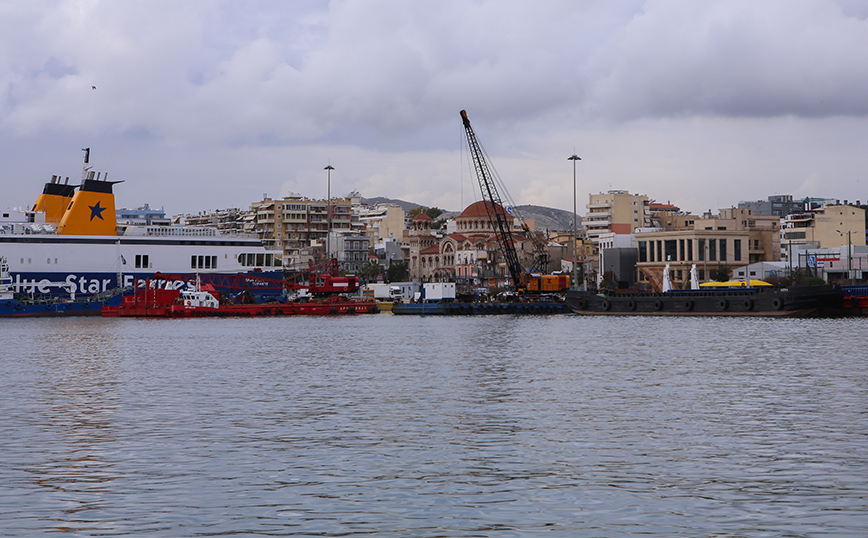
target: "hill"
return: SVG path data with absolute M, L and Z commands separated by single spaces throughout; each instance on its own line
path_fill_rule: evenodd
M 535 230 L 567 231 L 572 229 L 573 217 L 573 212 L 543 206 L 529 205 L 516 206 L 519 213 L 525 220 L 534 220 Z M 407 212 L 418 207 L 429 207 L 421 204 L 383 197 L 362 198 L 363 204 L 374 205 L 381 203 L 391 203 L 399 206 Z M 444 210 L 444 218 L 456 217 L 460 212 Z M 578 216 L 578 225 L 581 226 L 581 216 Z

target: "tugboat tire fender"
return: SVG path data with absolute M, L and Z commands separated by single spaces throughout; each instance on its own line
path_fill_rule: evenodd
M 662 310 L 663 306 L 663 301 L 660 299 L 656 299 L 653 304 L 653 306 L 654 310 L 658 311 Z
M 688 299 L 684 301 L 683 305 L 685 310 L 688 311 L 692 310 L 694 305 L 692 299 Z
M 742 304 L 743 304 L 744 309 L 749 311 L 752 310 L 753 306 L 753 300 L 750 298 L 745 298 Z
M 717 301 L 717 306 L 719 310 L 726 310 L 728 307 L 728 301 L 724 298 L 722 298 Z
M 774 298 L 772 302 L 772 307 L 776 310 L 780 310 L 783 308 L 784 304 L 783 300 L 780 298 Z
M 605 299 L 601 301 L 600 306 L 601 310 L 604 311 L 609 311 L 611 307 L 611 303 L 606 299 Z
M 626 309 L 630 311 L 634 311 L 636 308 L 636 304 L 635 300 L 631 299 L 626 303 Z

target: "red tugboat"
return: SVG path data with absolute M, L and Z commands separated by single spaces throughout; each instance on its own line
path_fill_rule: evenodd
M 157 280 L 145 280 L 141 286 L 137 280 L 134 294 L 124 297 L 120 306 L 104 306 L 102 313 L 103 317 L 243 317 L 301 315 L 348 315 L 380 312 L 375 301 L 343 297 L 337 293 L 349 293 L 358 290 L 358 279 L 354 277 L 343 277 L 325 274 L 316 276 L 313 282 L 306 285 L 290 281 L 280 281 L 259 277 L 256 284 L 262 287 L 280 286 L 297 294 L 297 298 L 284 302 L 274 301 L 263 303 L 245 303 L 243 293 L 240 304 L 225 298 L 221 301 L 221 295 L 210 285 L 202 286 L 197 279 L 194 289 L 181 290 L 160 288 Z M 156 274 L 156 278 L 171 281 L 184 280 L 178 275 L 164 275 Z M 251 278 L 248 274 L 243 280 L 246 287 Z

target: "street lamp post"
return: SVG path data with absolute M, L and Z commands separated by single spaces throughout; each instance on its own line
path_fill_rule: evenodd
M 331 221 L 331 206 L 330 183 L 330 179 L 331 171 L 335 169 L 330 164 L 323 169 L 327 171 L 328 179 L 327 206 L 327 241 L 326 260 L 330 260 L 330 243 Z
M 578 289 L 578 265 L 577 242 L 577 203 L 576 180 L 576 161 L 582 159 L 575 154 L 567 158 L 573 162 L 573 199 L 574 203 L 573 226 L 573 289 Z
M 851 253 L 852 249 L 851 236 L 851 230 L 847 230 L 848 241 L 847 264 L 848 269 L 847 274 L 847 283 L 851 285 L 852 272 Z M 841 236 L 843 236 L 843 232 L 836 230 Z

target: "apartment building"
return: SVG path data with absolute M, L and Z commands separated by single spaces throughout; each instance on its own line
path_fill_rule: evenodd
M 595 244 L 599 244 L 599 236 L 606 233 L 631 234 L 635 228 L 651 227 L 650 199 L 645 195 L 631 194 L 625 190 L 611 190 L 605 193 L 589 194 L 589 202 L 586 206 L 587 211 L 582 221 L 587 237 Z
M 328 241 L 329 230 L 348 233 L 352 230 L 352 204 L 350 198 L 334 198 L 330 201 L 326 200 L 312 200 L 296 194 L 275 200 L 266 197 L 261 201 L 251 204 L 255 232 L 260 236 L 265 244 L 282 251 L 286 260 L 296 251 L 309 249 L 312 247 L 325 245 Z

